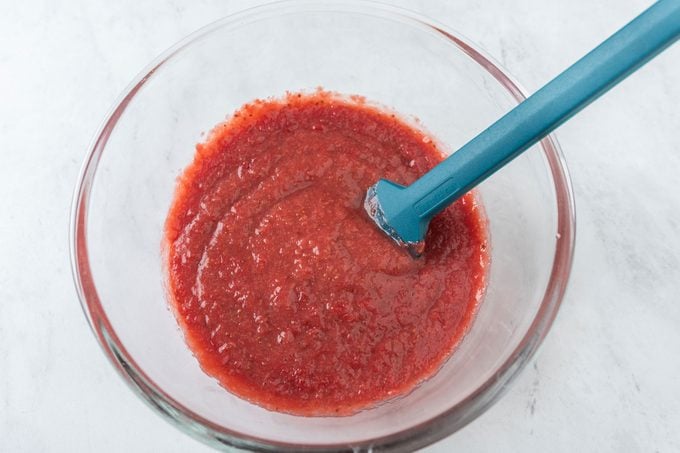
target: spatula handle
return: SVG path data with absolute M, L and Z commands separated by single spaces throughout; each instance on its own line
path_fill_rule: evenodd
M 402 194 L 411 205 L 421 220 L 429 219 L 539 140 L 675 41 L 680 35 L 680 0 L 660 0 L 507 114 L 407 188 Z

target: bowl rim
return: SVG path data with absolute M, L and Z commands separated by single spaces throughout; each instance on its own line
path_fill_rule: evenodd
M 400 432 L 347 444 L 329 444 L 307 445 L 268 440 L 220 427 L 183 406 L 154 383 L 134 361 L 116 335 L 100 302 L 90 270 L 87 248 L 87 218 L 90 192 L 99 161 L 111 133 L 133 97 L 163 64 L 184 48 L 223 27 L 240 27 L 261 19 L 288 14 L 311 12 L 335 12 L 360 13 L 424 27 L 443 36 L 476 62 L 506 88 L 518 103 L 526 99 L 526 90 L 496 61 L 470 40 L 448 27 L 420 14 L 401 8 L 373 1 L 359 0 L 335 0 L 324 2 L 305 0 L 285 0 L 256 6 L 226 16 L 193 32 L 165 51 L 142 70 L 125 89 L 106 116 L 90 144 L 78 177 L 72 200 L 69 233 L 71 267 L 76 291 L 86 318 L 100 346 L 118 373 L 138 397 L 144 401 L 165 419 L 196 439 L 216 448 L 234 447 L 260 451 L 321 451 L 389 449 L 410 450 L 421 448 L 450 435 L 465 426 L 483 413 L 501 397 L 538 349 L 555 319 L 565 292 L 572 266 L 575 241 L 575 209 L 573 191 L 565 160 L 557 139 L 551 134 L 539 142 L 549 167 L 556 196 L 557 224 L 555 254 L 549 280 L 539 308 L 530 326 L 515 349 L 490 378 L 459 403 L 434 417 Z

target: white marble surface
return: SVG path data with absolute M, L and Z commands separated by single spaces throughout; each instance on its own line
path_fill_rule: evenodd
M 260 2 L 167 0 L 163 1 L 0 1 L 0 452 L 54 451 L 165 452 L 209 451 L 159 418 L 130 392 L 106 361 L 87 326 L 73 289 L 69 265 L 67 235 L 70 199 L 76 176 L 90 139 L 104 114 L 125 85 L 148 61 L 184 35 L 216 18 Z M 680 170 L 680 47 L 679 43 L 558 131 L 568 161 L 577 199 L 578 225 L 577 250 L 570 287 L 555 325 L 536 358 L 501 401 L 466 429 L 428 449 L 434 452 L 557 451 L 680 452 L 680 191 L 677 187 Z M 535 89 L 645 7 L 646 0 L 462 1 L 393 1 L 436 18 L 478 42 L 507 67 L 529 90 Z

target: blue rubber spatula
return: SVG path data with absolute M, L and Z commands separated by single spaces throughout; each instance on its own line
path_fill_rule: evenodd
M 680 0 L 660 0 L 542 88 L 408 187 L 383 179 L 368 189 L 364 206 L 369 215 L 384 232 L 416 257 L 424 251 L 424 240 L 430 220 L 435 215 L 538 141 L 667 47 L 680 37 Z

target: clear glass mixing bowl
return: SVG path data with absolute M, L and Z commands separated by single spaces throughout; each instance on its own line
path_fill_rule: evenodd
M 443 26 L 409 12 L 366 2 L 284 2 L 245 11 L 205 27 L 168 50 L 136 78 L 107 118 L 92 144 L 76 189 L 72 215 L 71 248 L 75 282 L 86 316 L 103 350 L 132 389 L 156 411 L 184 431 L 215 447 L 232 446 L 260 450 L 416 449 L 440 439 L 463 427 L 495 402 L 535 352 L 556 315 L 570 271 L 574 237 L 574 211 L 569 179 L 557 142 L 550 136 L 478 187 L 488 217 L 491 237 L 491 264 L 488 291 L 472 327 L 456 351 L 435 376 L 404 397 L 349 417 L 308 418 L 270 412 L 233 396 L 202 372 L 186 345 L 165 299 L 160 247 L 164 221 L 179 173 L 192 159 L 195 145 L 206 131 L 248 100 L 299 90 L 312 90 L 317 86 L 347 94 L 358 94 L 417 118 L 451 153 L 524 98 L 523 92 L 506 72 L 467 40 Z

